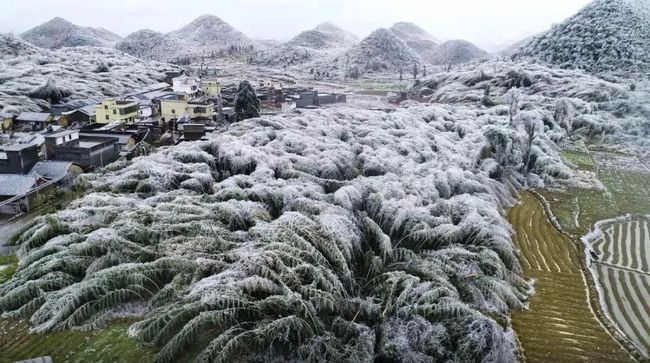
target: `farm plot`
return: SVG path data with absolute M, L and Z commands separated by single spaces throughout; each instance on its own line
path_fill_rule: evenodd
M 637 220 L 624 223 L 613 224 L 603 229 L 600 237 L 590 242 L 595 255 L 595 261 L 594 268 L 602 289 L 604 307 L 609 317 L 617 327 L 629 337 L 647 358 L 650 354 L 650 220 Z
M 543 190 L 539 192 L 545 197 L 563 229 L 576 236 L 586 235 L 593 227 L 595 223 L 601 220 L 616 218 L 628 214 L 642 216 L 650 214 L 650 167 L 647 160 L 635 158 L 637 157 L 599 152 L 594 154 L 599 180 L 607 187 L 605 191 L 577 188 L 573 188 L 563 191 Z
M 605 185 L 612 196 L 618 216 L 630 213 L 639 216 L 650 214 L 650 172 L 627 171 L 616 169 L 603 168 L 599 172 L 599 178 Z M 610 206 L 606 206 L 606 210 Z
M 603 362 L 625 362 L 632 361 L 630 354 L 614 339 L 600 322 L 591 308 L 589 293 L 580 263 L 580 246 L 558 231 L 549 221 L 542 206 L 535 197 L 528 193 L 522 193 L 520 204 L 512 208 L 508 213 L 508 217 L 516 232 L 515 242 L 519 251 L 524 277 L 536 279 L 536 292 L 531 299 L 528 311 L 513 314 L 513 324 L 518 335 L 527 362 L 571 362 L 580 361 Z

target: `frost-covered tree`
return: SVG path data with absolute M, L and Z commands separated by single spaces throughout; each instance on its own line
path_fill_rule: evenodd
M 573 122 L 575 114 L 575 108 L 567 98 L 562 98 L 556 102 L 554 109 L 554 118 L 557 123 L 564 128 L 570 134 L 573 129 Z
M 237 120 L 240 121 L 251 118 L 259 117 L 260 103 L 255 91 L 252 85 L 248 81 L 244 80 L 239 84 L 236 96 L 235 105 L 235 111 Z
M 526 140 L 524 152 L 523 169 L 523 173 L 526 174 L 530 171 L 531 167 L 530 163 L 531 161 L 531 153 L 534 140 L 538 137 L 539 133 L 543 131 L 543 123 L 540 118 L 538 114 L 535 112 L 526 111 L 521 113 L 518 118 L 521 124 L 526 135 Z
M 516 133 L 512 129 L 490 125 L 485 130 L 483 134 L 487 141 L 491 152 L 496 163 L 496 170 L 492 171 L 492 176 L 498 179 L 508 179 L 521 162 L 521 158 L 517 149 L 518 139 Z
M 522 96 L 521 92 L 518 88 L 514 87 L 508 90 L 504 96 L 505 101 L 509 104 L 509 111 L 510 125 L 514 127 L 514 120 L 519 110 L 519 106 Z
M 29 93 L 29 97 L 34 98 L 42 99 L 47 101 L 51 104 L 55 104 L 59 102 L 73 93 L 66 89 L 58 87 L 54 79 L 51 77 L 47 79 L 46 83 L 42 86 Z
M 109 66 L 104 62 L 99 62 L 97 66 L 94 70 L 94 73 L 106 73 L 110 71 Z

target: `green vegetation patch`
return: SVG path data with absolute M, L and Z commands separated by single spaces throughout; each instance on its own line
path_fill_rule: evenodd
M 97 363 L 106 362 L 144 363 L 153 361 L 155 352 L 151 349 L 142 345 L 135 340 L 127 336 L 127 330 L 133 321 L 127 320 L 117 321 L 101 331 L 84 332 L 74 331 L 55 332 L 42 335 L 29 334 L 28 321 L 0 319 L 0 363 L 10 362 L 43 356 L 51 356 L 55 362 L 93 362 Z
M 585 152 L 578 151 L 572 150 L 561 150 L 561 156 L 567 161 L 577 166 L 580 170 L 593 171 L 595 170 L 595 163 L 593 159 L 589 153 Z
M 545 190 L 539 191 L 549 203 L 553 213 L 557 218 L 561 226 L 569 233 L 579 236 L 588 233 L 597 221 L 614 218 L 628 214 L 639 216 L 650 214 L 650 174 L 636 171 L 600 167 L 598 171 L 598 177 L 608 190 L 600 191 L 589 189 L 572 188 L 564 191 L 553 191 Z M 563 151 L 561 155 L 581 168 L 586 168 L 587 161 L 579 162 L 588 158 L 595 170 L 595 165 L 589 154 L 575 151 Z M 577 156 L 583 153 L 587 156 Z
M 584 235 L 590 231 L 595 223 L 601 220 L 617 217 L 621 215 L 616 207 L 612 194 L 606 191 L 600 191 L 588 189 L 572 188 L 565 191 L 553 191 L 545 190 L 539 191 L 548 202 L 553 213 L 564 230 L 576 236 L 580 236 Z
M 605 184 L 612 196 L 620 215 L 629 213 L 639 216 L 650 214 L 650 174 L 634 171 L 625 171 L 609 169 L 603 169 L 599 171 L 599 178 Z M 603 208 L 607 209 L 611 206 L 603 205 Z
M 18 265 L 18 260 L 15 255 L 11 254 L 12 255 L 0 255 L 0 284 L 5 282 L 9 280 L 13 275 L 17 269 Z

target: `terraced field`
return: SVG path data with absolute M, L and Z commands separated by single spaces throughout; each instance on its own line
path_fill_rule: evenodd
M 622 331 L 630 338 L 644 355 L 648 357 L 650 350 L 650 220 L 636 220 L 631 222 L 613 224 L 603 229 L 600 237 L 591 242 L 595 257 L 595 268 L 603 293 L 603 298 L 606 311 L 609 317 L 616 325 Z
M 508 217 L 516 232 L 515 242 L 522 253 L 520 257 L 525 277 L 536 279 L 536 292 L 531 299 L 528 311 L 513 314 L 513 324 L 518 335 L 527 362 L 574 362 L 578 361 L 601 362 L 630 362 L 634 361 L 628 352 L 612 337 L 596 316 L 591 307 L 591 301 L 586 284 L 586 278 L 580 266 L 580 245 L 559 232 L 549 221 L 541 204 L 531 193 L 521 193 L 521 203 L 509 210 Z

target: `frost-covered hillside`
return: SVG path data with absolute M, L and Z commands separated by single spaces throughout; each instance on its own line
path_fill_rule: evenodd
M 437 47 L 434 55 L 429 59 L 432 64 L 440 65 L 457 64 L 464 63 L 487 56 L 487 52 L 486 52 L 470 42 L 465 40 L 451 40 L 442 43 Z
M 124 40 L 117 44 L 117 48 L 132 55 L 148 59 L 171 61 L 186 57 L 194 58 L 199 57 L 210 57 L 235 48 L 239 50 L 249 48 L 256 43 L 226 22 L 214 15 L 206 14 L 199 17 L 186 26 L 166 34 L 148 30 L 141 30 L 127 36 Z
M 439 43 L 439 41 L 423 29 L 413 23 L 403 22 L 397 22 L 389 29 L 394 33 L 427 62 L 431 63 L 436 54 Z
M 117 35 L 105 29 L 100 28 L 84 27 L 78 26 L 60 17 L 56 17 L 51 20 L 27 31 L 21 34 L 20 37 L 25 40 L 36 46 L 47 49 L 58 49 L 68 47 L 84 46 L 107 47 L 112 48 L 121 38 Z
M 474 107 L 438 105 L 402 109 L 394 113 L 342 108 L 248 120 L 234 125 L 205 142 L 184 143 L 132 161 L 116 164 L 99 174 L 84 176 L 91 192 L 66 210 L 37 220 L 17 241 L 22 266 L 11 281 L 0 287 L 0 309 L 8 316 L 30 316 L 35 332 L 100 326 L 113 316 L 137 311 L 146 315 L 129 329 L 131 335 L 139 340 L 163 346 L 157 361 L 174 362 L 190 344 L 200 342 L 200 361 L 371 361 L 378 360 L 433 361 L 515 361 L 516 343 L 507 316 L 511 309 L 524 309 L 530 285 L 519 277 L 520 268 L 503 210 L 515 200 L 500 173 L 503 148 L 497 136 L 502 131 L 510 151 L 518 149 L 517 131 L 508 131 L 508 118 L 493 112 L 478 113 Z M 549 159 L 560 160 L 553 148 L 547 149 Z
M 422 58 L 401 39 L 394 33 L 387 29 L 382 28 L 374 31 L 360 42 L 350 49 L 343 57 L 350 67 L 356 66 L 365 71 L 391 71 L 396 72 L 400 70 L 406 72 L 415 65 L 419 65 L 423 63 Z
M 0 110 L 16 113 L 20 111 L 38 111 L 49 108 L 48 101 L 29 97 L 30 93 L 52 80 L 57 87 L 70 94 L 66 99 L 83 99 L 88 98 L 97 99 L 122 95 L 126 92 L 162 81 L 165 76 L 164 71 L 173 69 L 171 65 L 150 61 L 145 61 L 108 48 L 78 47 L 55 50 L 39 49 L 9 35 L 0 35 L 0 49 L 8 49 L 18 56 L 0 57 Z M 106 65 L 105 69 L 97 66 L 101 64 Z
M 26 42 L 25 41 L 10 34 L 6 34 L 0 33 L 0 59 L 7 59 L 16 57 L 27 56 L 38 54 L 42 53 L 42 50 Z
M 641 82 L 634 90 L 630 90 L 631 80 L 614 78 L 608 81 L 581 71 L 552 68 L 542 65 L 523 62 L 492 61 L 460 66 L 458 70 L 436 74 L 428 80 L 422 80 L 413 90 L 424 95 L 424 99 L 436 103 L 466 104 L 471 103 L 488 107 L 502 107 L 501 112 L 508 113 L 508 109 L 500 105 L 503 93 L 514 87 L 518 88 L 520 115 L 527 115 L 530 110 L 555 134 L 553 140 L 563 140 L 567 130 L 572 138 L 589 140 L 597 142 L 604 141 L 621 149 L 634 148 L 636 152 L 647 155 L 650 145 L 650 121 L 647 116 L 650 112 L 650 106 L 647 101 L 650 97 L 650 85 L 646 82 Z
M 592 72 L 643 72 L 650 69 L 650 3 L 645 0 L 596 0 L 578 13 L 545 33 L 536 37 L 518 51 L 515 58 L 530 58 L 565 68 L 577 68 Z
M 318 25 L 315 29 L 304 31 L 286 43 L 288 45 L 293 46 L 297 46 L 316 49 L 335 48 L 347 48 L 359 42 L 359 38 L 353 34 L 344 30 L 337 26 L 329 22 L 326 22 Z

